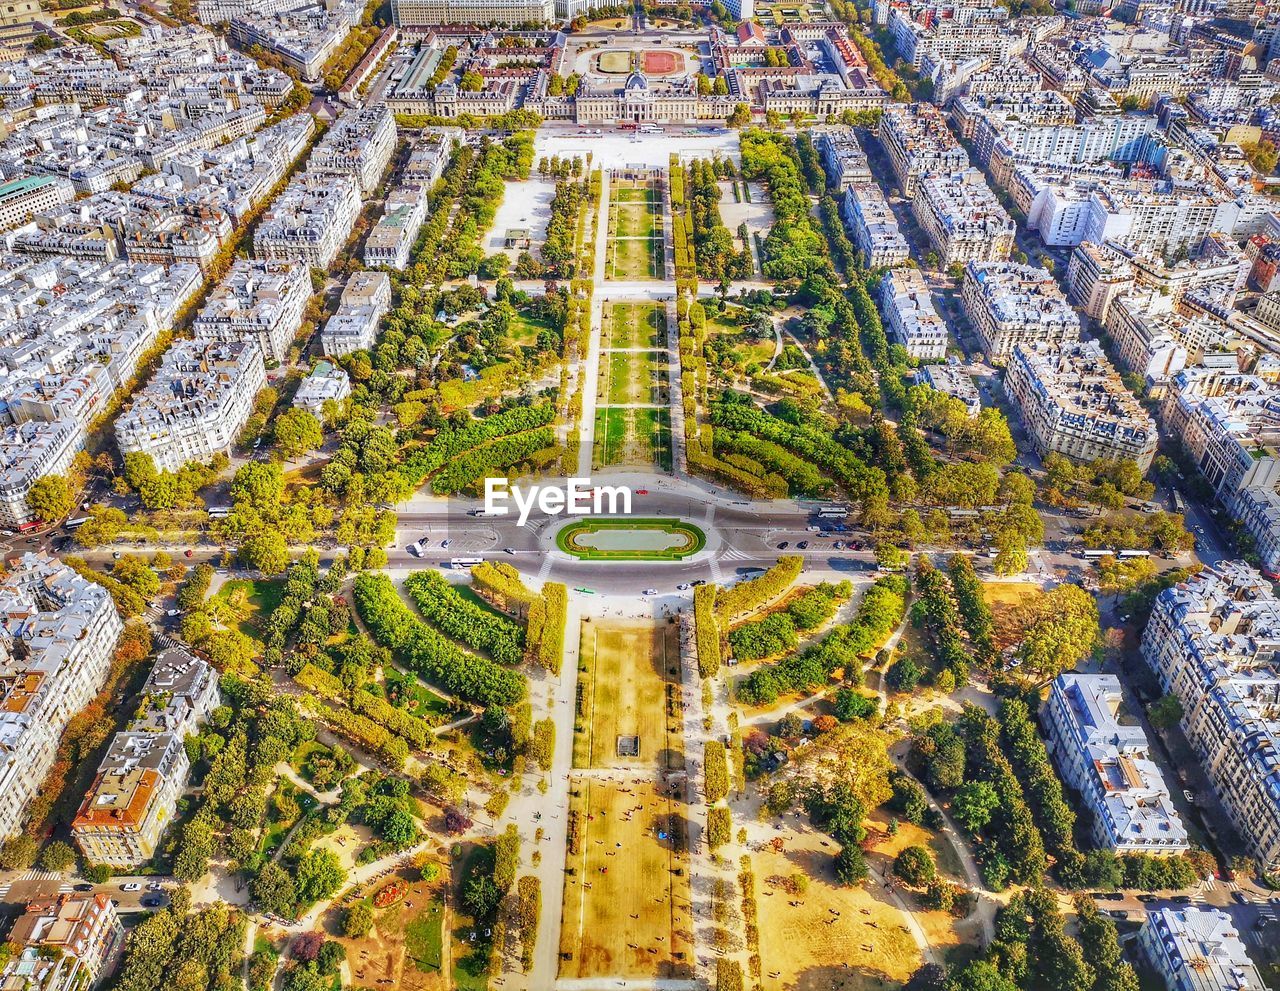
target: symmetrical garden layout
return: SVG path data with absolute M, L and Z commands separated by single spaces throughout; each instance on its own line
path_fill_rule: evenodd
M 643 467 L 656 464 L 662 471 L 672 470 L 668 352 L 665 310 L 656 303 L 619 303 L 606 308 L 602 330 L 593 459 L 597 467 L 626 465 Z

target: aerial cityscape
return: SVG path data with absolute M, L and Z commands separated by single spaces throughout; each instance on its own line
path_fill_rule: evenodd
M 0 8 L 0 991 L 1280 991 L 1280 2 L 1221 0 L 15 0 Z

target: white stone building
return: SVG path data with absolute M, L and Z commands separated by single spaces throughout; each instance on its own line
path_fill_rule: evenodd
M 1080 320 L 1061 293 L 1051 275 L 1042 268 L 1006 262 L 1002 263 L 971 263 L 966 267 L 962 288 L 962 302 L 973 327 L 978 334 L 989 359 L 999 362 L 1008 359 L 1018 344 L 1042 342 L 1056 347 L 1077 340 L 1080 333 Z
M 938 253 L 943 267 L 975 261 L 1002 261 L 1008 258 L 1014 245 L 1015 226 L 1012 220 L 991 191 L 978 169 L 967 168 L 958 172 L 932 174 L 918 178 L 912 200 L 913 213 Z
M 1219 909 L 1204 907 L 1167 907 L 1148 912 L 1138 935 L 1138 947 L 1170 991 L 1266 991 L 1267 985 L 1249 957 L 1237 926 L 1229 914 Z
M 321 333 L 322 350 L 326 355 L 341 356 L 356 350 L 366 350 L 373 347 L 381 320 L 390 307 L 391 297 L 390 279 L 385 273 L 362 271 L 353 274 L 344 289 L 337 311 L 325 324 Z
M 196 340 L 230 342 L 255 340 L 266 361 L 284 363 L 301 323 L 311 292 L 310 273 L 305 265 L 283 261 L 238 259 L 218 286 L 211 292 L 205 305 L 192 324 Z
M 946 325 L 934 308 L 929 289 L 920 271 L 914 268 L 898 268 L 887 272 L 880 285 L 880 301 L 886 329 L 892 341 L 904 346 L 910 357 L 925 360 L 935 360 L 945 357 L 948 337 Z
M 106 679 L 123 624 L 111 598 L 103 587 L 88 581 L 51 556 L 28 551 L 0 587 L 0 842 L 21 832 L 24 812 L 53 765 L 60 736 L 68 721 L 97 695 Z

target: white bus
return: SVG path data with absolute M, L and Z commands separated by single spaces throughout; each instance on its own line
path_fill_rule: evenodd
M 1115 551 L 1108 549 L 1087 549 L 1082 552 L 1082 557 L 1087 560 L 1097 560 L 1106 557 L 1115 555 Z
M 211 519 L 219 519 L 224 518 L 230 515 L 231 510 L 229 507 L 217 506 L 208 508 L 208 514 Z
M 90 521 L 91 517 L 85 517 L 67 520 L 64 524 L 64 528 L 68 530 L 72 530 L 76 529 Z
M 1117 556 L 1119 560 L 1130 560 L 1150 557 L 1150 552 L 1146 550 L 1125 549 L 1119 551 Z
M 838 518 L 842 519 L 847 517 L 849 510 L 847 506 L 835 504 L 825 504 L 818 507 L 816 515 L 820 518 Z
M 459 569 L 468 568 L 483 563 L 483 557 L 455 557 L 450 560 L 450 566 L 455 569 Z

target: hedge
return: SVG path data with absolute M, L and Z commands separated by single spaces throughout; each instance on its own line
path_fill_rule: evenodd
M 798 555 L 788 555 L 780 558 L 777 564 L 757 578 L 741 582 L 730 588 L 720 590 L 716 598 L 717 617 L 722 623 L 768 603 L 784 592 L 796 580 L 803 568 L 803 558 Z
M 469 653 L 415 617 L 401 599 L 390 579 L 383 574 L 363 573 L 356 578 L 353 595 L 356 607 L 374 639 L 393 651 L 402 664 L 462 699 L 484 706 L 511 706 L 523 700 L 528 689 L 523 676 L 488 659 Z
M 706 800 L 708 804 L 712 804 L 727 796 L 729 787 L 729 775 L 726 749 L 724 744 L 716 740 L 706 741 L 704 753 L 704 777 Z
M 699 673 L 702 678 L 713 678 L 718 672 L 721 659 L 721 648 L 719 627 L 716 615 L 716 603 L 719 591 L 717 586 L 710 584 L 695 587 L 694 596 L 694 615 L 696 644 Z
M 523 658 L 526 634 L 517 624 L 464 598 L 444 576 L 436 571 L 414 572 L 405 581 L 405 588 L 426 619 L 447 635 L 474 649 L 486 652 L 496 661 L 505 664 L 516 664 Z

